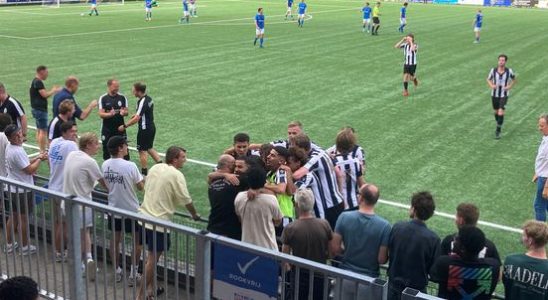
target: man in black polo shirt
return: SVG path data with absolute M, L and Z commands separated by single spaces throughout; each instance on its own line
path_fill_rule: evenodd
M 37 134 L 36 138 L 41 152 L 46 149 L 47 142 L 48 118 L 47 108 L 48 104 L 47 99 L 54 94 L 61 90 L 60 86 L 54 85 L 49 91 L 47 91 L 43 82 L 48 78 L 49 73 L 46 66 L 41 65 L 37 67 L 35 77 L 32 81 L 29 90 L 30 99 L 32 111 L 32 116 L 35 118 L 37 130 Z
M 103 159 L 106 160 L 110 158 L 109 150 L 107 146 L 108 141 L 112 136 L 119 135 L 125 137 L 127 137 L 125 130 L 121 132 L 117 130 L 119 126 L 124 125 L 124 117 L 128 115 L 128 102 L 126 97 L 119 93 L 120 84 L 118 80 L 114 79 L 109 79 L 107 82 L 107 93 L 101 96 L 99 100 L 99 115 L 103 121 L 102 120 L 101 134 L 101 138 L 103 146 Z M 129 160 L 129 151 L 128 155 L 124 156 L 124 159 Z
M 10 115 L 12 120 L 13 124 L 17 125 L 17 127 L 21 129 L 23 135 L 24 141 L 26 141 L 27 131 L 27 118 L 25 114 L 24 110 L 20 102 L 16 99 L 10 96 L 7 92 L 4 85 L 0 81 L 0 113 L 4 113 Z
M 134 124 L 138 123 L 137 146 L 141 168 L 142 175 L 147 175 L 148 167 L 148 158 L 147 153 L 151 156 L 156 163 L 160 163 L 161 160 L 157 152 L 153 147 L 156 129 L 154 122 L 154 113 L 153 115 L 154 103 L 151 97 L 146 94 L 146 84 L 138 82 L 133 85 L 132 91 L 134 96 L 138 98 L 136 114 L 124 125 L 120 125 L 117 130 L 120 132 L 124 132 L 126 128 Z
M 211 182 L 208 191 L 209 200 L 211 209 L 210 212 L 208 226 L 208 231 L 234 239 L 241 240 L 241 224 L 235 212 L 234 203 L 235 198 L 239 191 L 239 189 L 223 177 L 219 177 Z M 227 174 L 233 174 L 235 165 L 235 159 L 230 155 L 224 154 L 220 156 L 217 166 L 217 172 Z
M 402 291 L 407 287 L 410 287 L 425 292 L 428 281 L 428 273 L 435 260 L 439 256 L 440 250 L 440 238 L 432 231 L 428 229 L 425 223 L 433 214 L 435 209 L 435 204 L 432 195 L 428 192 L 418 192 L 413 195 L 411 201 L 410 216 L 413 220 L 399 222 L 394 225 L 390 234 L 388 245 L 389 255 L 389 264 L 388 275 L 389 279 L 388 294 L 388 300 L 400 300 Z

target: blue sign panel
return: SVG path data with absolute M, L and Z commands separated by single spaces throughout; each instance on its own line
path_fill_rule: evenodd
M 214 285 L 213 294 L 215 298 L 226 300 L 246 299 L 247 300 L 266 300 L 277 299 L 278 285 L 278 265 L 275 260 L 262 256 L 249 253 L 241 250 L 218 244 L 214 244 Z

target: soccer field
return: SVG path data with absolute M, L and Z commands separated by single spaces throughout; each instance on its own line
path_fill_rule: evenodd
M 418 74 L 421 84 L 407 99 L 401 96 L 402 52 L 392 47 L 402 37 L 398 32 L 400 3 L 382 3 L 380 36 L 370 36 L 361 31 L 361 1 L 310 0 L 307 20 L 302 28 L 284 18 L 286 1 L 198 0 L 198 18 L 191 18 L 191 25 L 180 25 L 181 6 L 179 2 L 162 2 L 153 11 L 153 21 L 145 22 L 142 2 L 128 2 L 124 5 L 99 5 L 100 17 L 79 16 L 88 6 L 65 5 L 57 9 L 34 6 L 0 8 L 0 78 L 10 94 L 22 102 L 30 116 L 28 89 L 37 65 L 44 64 L 51 70 L 46 85 L 61 84 L 67 75 L 77 75 L 81 81 L 76 101 L 82 106 L 106 92 L 106 79 L 115 76 L 134 108 L 136 100 L 130 93 L 132 83 L 142 79 L 149 87 L 149 95 L 154 99 L 157 129 L 156 148 L 161 151 L 173 144 L 186 146 L 190 158 L 213 163 L 223 149 L 230 145 L 234 134 L 242 131 L 250 133 L 253 142 L 265 142 L 284 137 L 287 122 L 297 119 L 304 123 L 306 131 L 315 142 L 324 147 L 332 145 L 339 127 L 350 125 L 358 131 L 360 144 L 368 151 L 366 180 L 380 186 L 382 198 L 407 204 L 412 192 L 429 189 L 435 195 L 439 211 L 453 214 L 458 203 L 469 200 L 480 207 L 482 220 L 514 227 L 533 217 L 532 203 L 535 186 L 531 182 L 534 160 L 540 137 L 536 128 L 537 116 L 546 110 L 547 89 L 543 87 L 548 79 L 544 56 L 548 11 L 530 9 L 484 8 L 484 25 L 481 44 L 473 44 L 472 22 L 477 7 L 409 4 L 407 32 L 413 32 L 419 45 Z M 486 78 L 490 68 L 495 66 L 500 52 L 509 55 L 508 66 L 514 69 L 518 79 L 509 101 L 501 140 L 494 140 L 495 123 Z M 206 175 L 210 167 L 189 163 L 184 168 L 190 190 L 203 216 L 208 214 Z M 502 255 L 522 250 L 518 234 L 482 227 L 499 248 Z M 260 5 L 266 14 L 265 49 L 253 47 L 254 28 L 253 17 Z M 405 210 L 379 204 L 378 213 L 393 222 L 408 218 Z M 435 216 L 429 223 L 442 237 L 455 230 L 452 220 Z M 79 132 L 100 130 L 100 118 L 94 113 L 88 120 L 79 123 Z M 129 131 L 130 139 L 135 142 L 136 130 L 134 126 Z

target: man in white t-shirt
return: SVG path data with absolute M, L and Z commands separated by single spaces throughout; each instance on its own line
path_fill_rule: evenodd
M 74 151 L 78 151 L 78 147 L 76 143 L 77 139 L 77 127 L 75 123 L 71 121 L 67 121 L 60 126 L 61 133 L 61 137 L 56 138 L 51 142 L 48 154 L 50 169 L 50 176 L 48 186 L 51 191 L 63 192 L 64 169 L 69 153 Z M 68 232 L 66 227 L 66 223 L 64 219 L 65 212 L 61 208 L 61 204 L 62 200 L 54 198 L 52 202 L 54 206 L 53 212 L 55 228 L 54 229 L 54 242 L 56 253 L 56 261 L 60 262 L 65 260 L 67 256 L 67 251 L 62 249 L 66 247 L 68 240 Z
M 102 173 L 97 163 L 92 156 L 96 155 L 100 148 L 99 140 L 96 134 L 92 133 L 84 133 L 79 140 L 79 150 L 69 153 L 66 160 L 71 162 L 65 165 L 64 171 L 63 192 L 68 194 L 77 196 L 92 201 L 92 192 L 97 181 L 106 188 Z M 86 270 L 86 275 L 89 280 L 95 280 L 96 272 L 96 264 L 92 257 L 91 248 L 91 244 L 90 229 L 93 223 L 93 213 L 91 208 L 87 207 L 83 209 L 81 229 L 82 245 L 82 254 L 87 264 L 82 264 L 82 268 Z
M 0 176 L 5 177 L 7 177 L 7 174 L 5 158 L 5 152 L 6 148 L 9 143 L 8 139 L 4 133 L 5 128 L 12 123 L 11 117 L 7 114 L 3 113 L 0 113 Z M 0 206 L 0 210 L 3 209 L 3 206 Z
M 125 137 L 120 135 L 114 135 L 107 141 L 107 148 L 111 158 L 105 161 L 102 165 L 102 170 L 104 179 L 109 191 L 108 200 L 108 205 L 114 207 L 137 213 L 139 208 L 139 202 L 134 187 L 140 190 L 144 190 L 144 179 L 135 163 L 124 159 L 128 154 L 128 145 Z M 116 282 L 121 282 L 123 273 L 122 266 L 123 255 L 119 261 L 120 243 L 122 239 L 122 231 L 131 235 L 134 241 L 134 253 L 128 282 L 131 287 L 140 276 L 137 272 L 141 254 L 142 242 L 142 237 L 139 224 L 133 220 L 114 215 L 114 217 L 109 216 L 108 225 L 109 230 L 113 230 L 114 224 L 114 242 L 110 245 L 112 264 L 117 266 L 115 276 Z
M 279 250 L 276 241 L 275 227 L 280 224 L 283 216 L 279 206 L 278 201 L 275 195 L 264 193 L 268 192 L 264 187 L 266 180 L 266 175 L 265 171 L 259 168 L 251 168 L 248 172 L 248 177 L 249 191 L 240 192 L 236 197 L 235 202 L 235 211 L 241 221 L 242 227 L 242 241 L 273 250 Z
M 12 252 L 17 248 L 17 244 L 14 240 L 13 234 L 19 226 L 20 240 L 22 243 L 21 254 L 28 255 L 36 252 L 36 247 L 29 244 L 29 236 L 28 232 L 29 228 L 28 220 L 28 216 L 33 214 L 34 200 L 33 195 L 30 191 L 14 186 L 4 187 L 9 193 L 9 198 L 11 201 L 11 217 L 6 224 L 7 238 L 6 252 Z M 47 153 L 42 153 L 30 161 L 22 145 L 24 140 L 22 130 L 12 123 L 6 127 L 4 132 L 10 143 L 5 150 L 7 178 L 32 185 L 34 185 L 33 174 L 38 170 L 41 161 L 47 159 Z

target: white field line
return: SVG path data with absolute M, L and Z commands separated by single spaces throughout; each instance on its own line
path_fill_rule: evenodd
M 498 229 L 504 231 L 521 234 L 523 229 L 502 225 L 490 222 L 480 220 L 477 224 L 487 227 Z M 410 207 L 409 205 L 394 201 L 379 199 L 378 202 L 384 204 L 395 207 L 405 209 L 409 209 Z M 187 159 L 188 162 L 213 168 L 215 168 L 216 164 L 211 163 L 199 160 L 191 159 Z M 443 218 L 454 220 L 455 218 L 454 214 L 451 214 L 438 211 L 435 211 L 434 214 Z M 25 144 L 22 146 L 34 149 L 40 149 L 33 145 Z M 136 147 L 129 147 L 127 148 L 133 151 L 137 151 Z M 28 126 L 29 129 L 36 130 L 36 127 L 32 126 Z M 165 153 L 159 153 L 158 154 L 163 157 L 165 157 Z
M 145 30 L 176 27 L 181 27 L 195 25 L 215 24 L 216 23 L 230 22 L 248 20 L 252 21 L 254 17 L 247 17 L 245 18 L 231 19 L 208 21 L 201 22 L 191 23 L 187 25 L 175 24 L 153 26 L 129 28 L 97 31 L 84 32 L 76 33 L 53 35 L 48 36 L 28 37 L 7 36 L 1 35 L 0 36 L 1 37 L 13 38 L 25 40 L 37 40 L 55 38 L 67 37 L 82 36 L 98 34 L 109 33 L 127 32 Z M 347 8 L 345 9 L 339 9 L 320 11 L 314 12 L 313 14 L 329 13 L 336 12 L 354 10 L 358 8 Z M 268 17 L 282 17 L 286 15 L 284 14 L 282 15 L 273 15 Z M 254 25 L 250 21 L 250 26 Z
M 192 23 L 190 24 L 194 25 L 211 26 L 248 26 L 253 23 L 245 22 L 247 23 L 226 23 L 216 24 L 218 23 L 212 24 Z M 275 22 L 270 22 L 267 24 L 271 25 L 276 24 L 295 23 L 297 22 L 296 18 L 295 20 L 287 20 Z M 312 15 L 305 15 L 305 21 L 308 21 L 314 18 Z
M 13 13 L 33 15 L 35 15 L 47 17 L 51 16 L 52 17 L 66 15 L 71 15 L 75 16 L 80 14 L 80 12 L 71 12 L 49 13 L 44 13 L 27 11 L 19 10 L 0 10 L 0 12 Z M 111 10 L 103 10 L 99 9 L 100 14 L 113 14 L 121 12 L 123 12 L 144 11 L 144 6 L 141 8 L 137 8 L 139 7 L 125 9 Z M 206 5 L 201 5 L 197 7 L 199 8 L 203 8 L 207 6 Z M 162 7 L 168 6 L 164 4 Z M 88 12 L 88 10 L 87 9 L 84 13 Z M 81 7 L 84 8 L 88 8 L 87 6 L 85 7 Z

